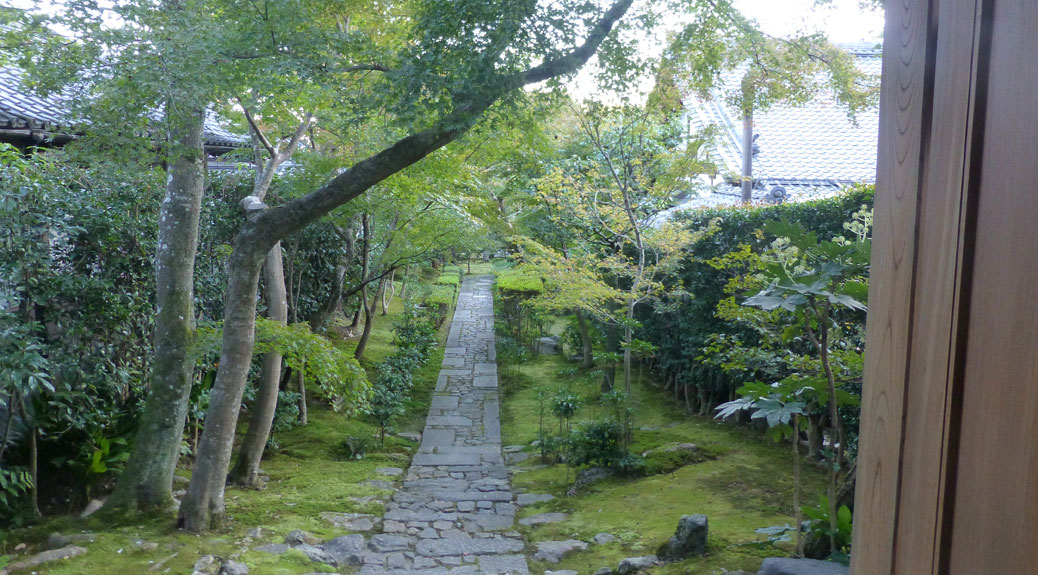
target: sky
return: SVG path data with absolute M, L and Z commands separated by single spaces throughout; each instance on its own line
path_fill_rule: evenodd
M 858 0 L 832 0 L 827 7 L 815 7 L 816 0 L 734 0 L 735 6 L 746 16 L 757 21 L 758 25 L 765 33 L 779 37 L 788 36 L 802 31 L 824 33 L 833 43 L 879 43 L 882 37 L 883 17 L 881 12 L 862 9 Z M 617 104 L 624 96 L 634 102 L 642 102 L 653 86 L 653 77 L 644 77 L 639 86 L 626 95 L 602 92 L 597 87 L 590 67 L 586 67 L 566 84 L 567 90 L 577 99 L 593 99 Z M 645 40 L 640 46 L 644 53 L 655 56 L 663 50 L 662 33 L 658 38 Z M 675 21 L 673 28 L 679 26 Z

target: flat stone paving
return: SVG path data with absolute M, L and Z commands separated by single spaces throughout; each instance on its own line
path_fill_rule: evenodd
M 359 575 L 427 575 L 512 574 L 529 575 L 523 540 L 514 527 L 516 509 L 501 448 L 498 386 L 493 327 L 493 307 L 490 275 L 464 278 L 446 346 L 444 357 L 421 444 L 404 479 L 403 488 L 394 495 L 383 516 L 382 533 L 371 538 Z

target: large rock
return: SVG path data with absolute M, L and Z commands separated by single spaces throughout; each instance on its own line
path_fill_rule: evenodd
M 366 550 L 365 540 L 363 536 L 358 534 L 353 534 L 339 537 L 329 540 L 322 544 L 323 549 L 335 558 L 338 565 L 343 566 L 347 565 L 354 566 L 360 566 L 363 562 L 363 555 Z
M 638 557 L 632 557 L 624 559 L 620 562 L 616 572 L 619 575 L 628 575 L 642 571 L 651 567 L 657 563 L 658 559 L 655 555 Z
M 763 563 L 757 575 L 849 575 L 849 567 L 837 563 L 808 559 L 778 558 L 766 558 Z
M 220 568 L 219 575 L 248 575 L 249 571 L 248 567 L 243 563 L 231 560 L 227 560 Z
M 217 575 L 221 567 L 221 563 L 219 558 L 213 555 L 206 555 L 197 560 L 193 567 L 193 571 L 192 575 Z
M 708 519 L 704 514 L 685 515 L 680 519 L 675 533 L 669 540 L 662 550 L 662 556 L 667 559 L 678 560 L 693 556 L 703 555 L 707 551 Z
M 535 559 L 552 563 L 559 563 L 564 556 L 574 551 L 583 551 L 587 549 L 588 544 L 582 541 L 572 539 L 563 541 L 546 541 L 536 543 L 537 550 L 534 556 Z
M 0 570 L 0 574 L 4 575 L 34 568 L 40 565 L 51 562 L 78 556 L 87 553 L 87 548 L 70 545 L 62 548 L 45 551 L 37 554 L 27 559 L 9 564 L 6 568 Z
M 292 548 L 301 552 L 312 562 L 328 564 L 328 565 L 337 566 L 337 561 L 335 557 L 325 550 L 323 548 L 307 544 L 301 544 Z

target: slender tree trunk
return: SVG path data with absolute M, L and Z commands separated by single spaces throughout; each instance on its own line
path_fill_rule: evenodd
M 601 386 L 601 392 L 606 393 L 612 391 L 615 385 L 616 366 L 614 361 L 610 361 L 603 369 L 603 380 Z M 606 350 L 610 353 L 616 353 L 619 346 L 619 326 L 613 325 L 608 325 L 606 329 Z
M 259 465 L 269 437 L 275 415 L 282 370 L 282 353 L 272 350 L 264 355 L 258 383 L 259 391 L 252 407 L 248 430 L 241 446 L 236 464 L 230 475 L 231 481 L 241 486 L 256 486 L 259 481 Z M 288 313 L 284 271 L 280 242 L 268 253 L 264 266 L 264 290 L 268 319 L 283 325 L 287 325 Z
M 203 158 L 203 111 L 198 109 L 182 113 L 183 106 L 171 103 L 166 106 L 166 116 L 171 126 L 169 140 L 179 151 L 170 166 L 165 196 L 160 206 L 158 238 L 155 262 L 156 284 L 156 314 L 154 332 L 154 358 L 150 388 L 130 458 L 113 494 L 106 501 L 106 511 L 141 511 L 151 509 L 170 509 L 174 503 L 172 495 L 172 478 L 178 459 L 188 407 L 194 363 L 190 353 L 195 334 L 193 303 L 193 275 L 195 254 L 197 250 L 199 217 L 204 187 Z
M 305 365 L 305 358 L 300 361 L 300 368 L 295 375 L 297 390 L 299 394 L 298 405 L 299 414 L 298 418 L 300 425 L 308 425 L 307 393 L 305 385 L 305 371 L 303 368 Z
M 593 344 L 587 320 L 583 312 L 578 308 L 575 313 L 582 345 L 582 367 L 586 369 L 593 367 Z
M 382 301 L 381 312 L 383 316 L 388 315 L 388 309 L 394 296 L 394 279 L 396 270 L 394 269 L 391 273 L 385 286 L 382 290 Z
M 752 199 L 753 180 L 752 173 L 753 155 L 752 151 L 753 145 L 753 87 L 748 73 L 742 80 L 743 117 L 742 121 L 743 125 L 742 146 L 741 201 L 748 204 Z
M 629 323 L 624 328 L 624 337 L 623 364 L 625 391 L 630 398 L 632 391 L 632 353 L 631 346 L 633 338 L 633 331 Z M 634 309 L 634 301 L 628 304 L 627 318 L 629 322 L 632 320 Z
M 359 361 L 361 360 L 368 344 L 373 327 L 376 309 L 378 302 L 378 289 L 383 287 L 385 281 L 384 277 L 379 283 L 379 288 L 376 289 L 375 295 L 371 300 L 369 304 L 366 294 L 367 290 L 366 286 L 362 291 L 362 305 L 364 312 L 365 322 L 364 327 L 355 352 L 355 358 Z
M 406 265 L 404 268 L 404 274 L 402 280 L 402 284 L 399 297 L 403 300 L 406 300 L 406 291 L 408 287 L 408 283 L 409 275 L 410 265 Z
M 226 520 L 224 497 L 226 478 L 242 396 L 252 357 L 256 306 L 256 296 L 260 271 L 267 249 L 257 250 L 256 246 L 264 246 L 263 239 L 246 229 L 238 234 L 229 263 L 229 280 L 226 298 L 224 327 L 220 361 L 212 391 L 194 472 L 179 511 L 177 526 L 196 533 L 222 526 Z
M 753 144 L 752 140 L 753 136 L 753 117 L 752 110 L 748 110 L 744 112 L 742 120 L 743 124 L 741 191 L 741 199 L 743 203 L 750 203 L 752 199 L 753 180 L 752 173 L 752 165 L 753 161 L 752 148 Z
M 800 483 L 801 485 L 799 442 L 799 414 L 793 414 L 792 452 L 794 472 L 793 495 L 794 517 L 795 522 L 794 525 L 796 533 L 796 548 L 798 556 L 803 557 L 804 553 L 804 549 L 801 530 L 800 526 L 802 522 L 800 504 Z

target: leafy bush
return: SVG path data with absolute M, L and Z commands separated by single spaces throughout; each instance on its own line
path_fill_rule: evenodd
M 571 435 L 571 451 L 570 462 L 576 465 L 586 465 L 608 467 L 615 467 L 628 456 L 623 447 L 623 428 L 617 422 L 609 420 L 580 423 Z

